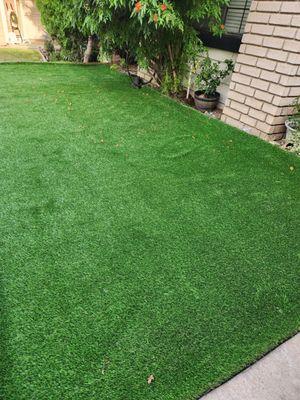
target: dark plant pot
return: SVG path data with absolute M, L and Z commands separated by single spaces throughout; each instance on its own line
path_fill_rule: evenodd
M 206 97 L 199 91 L 195 91 L 194 96 L 195 104 L 197 109 L 201 111 L 212 111 L 216 108 L 220 98 L 220 93 L 216 92 L 215 96 L 211 97 Z

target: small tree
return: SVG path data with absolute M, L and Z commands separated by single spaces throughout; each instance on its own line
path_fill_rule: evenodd
M 188 63 L 200 53 L 202 44 L 195 26 L 204 21 L 214 34 L 221 34 L 224 28 L 221 23 L 222 8 L 229 0 L 97 0 L 39 0 L 39 4 L 46 27 L 50 27 L 50 32 L 57 29 L 61 36 L 69 34 L 72 29 L 88 37 L 94 33 L 100 37 L 102 47 L 107 51 L 113 52 L 117 49 L 122 49 L 134 56 L 140 65 L 151 68 L 154 72 L 159 83 L 164 87 L 166 91 L 177 92 L 188 67 Z M 65 19 L 61 21 L 62 15 L 62 9 L 65 14 Z M 59 12 L 55 13 L 56 7 Z
M 95 0 L 97 5 L 94 10 L 94 16 L 96 23 L 100 29 L 103 42 L 109 47 L 127 48 L 130 52 L 134 54 L 139 64 L 154 70 L 158 82 L 169 92 L 177 92 L 188 69 L 188 64 L 200 54 L 202 48 L 202 44 L 195 26 L 204 21 L 214 34 L 221 35 L 224 28 L 221 22 L 222 12 L 222 7 L 227 4 L 228 0 L 144 0 L 139 1 L 133 0 Z
M 92 53 L 95 35 L 90 26 L 89 21 L 92 11 L 93 0 L 37 0 L 38 7 L 41 12 L 42 20 L 49 34 L 59 42 L 64 50 L 68 55 L 67 57 L 72 60 L 82 60 L 86 63 L 89 62 Z

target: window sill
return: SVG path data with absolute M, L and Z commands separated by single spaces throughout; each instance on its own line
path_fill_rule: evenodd
M 224 34 L 221 38 L 216 36 L 213 36 L 210 32 L 203 30 L 202 30 L 198 32 L 202 41 L 205 46 L 223 50 L 225 50 L 237 53 L 239 52 L 239 48 L 241 44 L 242 36 L 241 34 Z

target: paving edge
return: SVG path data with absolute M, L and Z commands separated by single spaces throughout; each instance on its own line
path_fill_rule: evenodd
M 200 400 L 205 396 L 211 392 L 225 384 L 233 379 L 237 376 L 242 373 L 262 359 L 269 354 L 288 341 L 294 337 L 299 333 L 300 333 L 300 329 L 297 329 L 292 332 L 289 336 L 283 339 L 282 339 L 276 344 L 254 360 L 245 365 L 242 369 L 239 370 L 228 378 L 213 386 L 201 394 L 196 397 L 196 400 Z

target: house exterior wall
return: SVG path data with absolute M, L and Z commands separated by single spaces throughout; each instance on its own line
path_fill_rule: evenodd
M 262 0 L 253 1 L 246 26 L 230 87 L 222 118 L 226 122 L 265 139 L 278 139 L 282 137 L 285 131 L 284 122 L 293 110 L 292 104 L 296 97 L 300 95 L 300 1 L 271 1 Z
M 47 36 L 47 34 L 42 25 L 39 11 L 36 6 L 35 1 L 31 0 L 0 0 L 0 45 L 20 43 L 42 44 Z M 11 12 L 15 13 L 18 21 L 17 26 L 11 26 L 10 17 Z
M 21 16 L 22 28 L 23 35 L 25 40 L 29 41 L 31 43 L 42 43 L 46 40 L 47 34 L 42 25 L 41 21 L 41 17 L 39 12 L 34 1 L 32 0 L 20 0 L 20 12 Z
M 0 46 L 3 45 L 5 45 L 6 41 L 4 29 L 3 23 L 1 19 L 1 14 L 0 17 Z
M 5 5 L 4 0 L 0 0 L 0 45 L 5 45 L 8 41 L 8 24 L 7 20 L 6 9 Z

